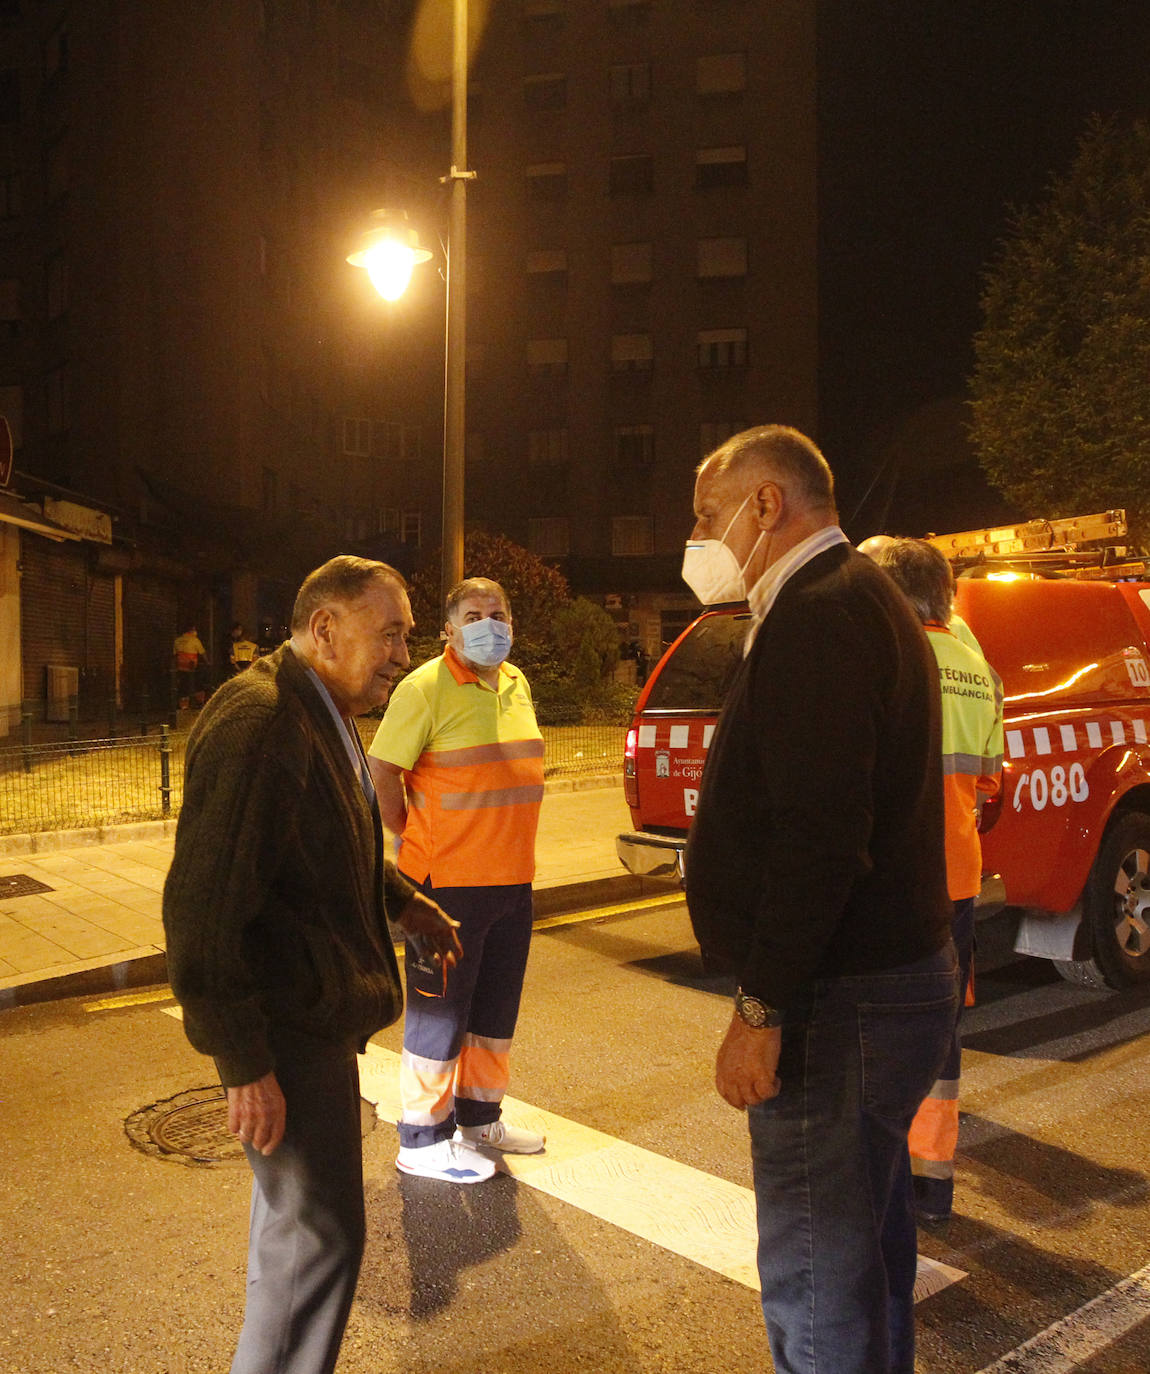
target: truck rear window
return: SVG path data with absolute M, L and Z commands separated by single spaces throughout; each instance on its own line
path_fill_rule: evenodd
M 691 629 L 658 671 L 645 704 L 645 709 L 696 710 L 717 713 L 721 707 L 743 657 L 743 645 L 752 616 L 745 612 L 737 614 L 719 614 L 704 616 Z

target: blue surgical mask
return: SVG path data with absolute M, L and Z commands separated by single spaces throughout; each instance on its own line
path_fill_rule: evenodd
M 460 629 L 463 656 L 476 666 L 488 668 L 496 667 L 508 658 L 512 642 L 511 627 L 506 622 L 490 618 L 464 624 Z

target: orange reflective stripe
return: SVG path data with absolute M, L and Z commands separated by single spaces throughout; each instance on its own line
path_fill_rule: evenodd
M 456 1096 L 484 1102 L 499 1102 L 507 1090 L 509 1078 L 509 1041 L 495 1041 L 469 1035 L 465 1039 L 460 1056 L 456 1087 Z
M 472 810 L 482 808 L 541 804 L 544 794 L 543 784 L 525 786 L 491 789 L 479 792 L 461 792 L 443 793 L 440 800 L 443 810 Z
M 542 758 L 544 754 L 544 741 L 540 738 L 491 743 L 449 750 L 429 751 L 421 761 L 421 765 L 431 770 L 486 765 L 503 761 L 527 758 Z
M 929 1161 L 948 1162 L 953 1160 L 957 1144 L 959 1125 L 958 1098 L 943 1099 L 930 1096 L 923 1101 L 911 1125 L 908 1140 L 909 1149 L 912 1156 Z
M 447 1118 L 453 1108 L 453 1083 L 457 1061 L 436 1061 L 412 1055 L 405 1049 L 401 1055 L 400 1078 L 400 1092 L 403 1122 L 414 1125 L 435 1125 Z

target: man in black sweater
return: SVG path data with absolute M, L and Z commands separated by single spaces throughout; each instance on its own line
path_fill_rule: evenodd
M 735 435 L 700 465 L 695 492 L 695 526 L 684 556 L 684 577 L 705 603 L 748 599 L 754 617 L 743 662 L 712 739 L 686 855 L 687 899 L 699 945 L 739 973 L 735 1009 L 716 1061 L 716 1085 L 731 1106 L 748 1109 L 757 1207 L 763 1305 L 775 1366 L 781 1374 L 912 1374 L 916 1247 L 906 1138 L 908 1127 L 945 1054 L 957 993 L 945 873 L 937 672 L 925 636 L 907 603 L 870 560 L 852 551 L 837 523 L 831 472 L 815 445 L 795 430 L 769 425 Z

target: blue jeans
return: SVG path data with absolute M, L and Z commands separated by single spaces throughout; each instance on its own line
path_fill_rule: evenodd
M 909 1122 L 937 1076 L 950 1042 L 958 997 L 955 950 L 949 942 L 940 952 L 916 963 L 872 974 L 817 981 L 785 1017 L 778 1073 L 782 1084 L 779 1096 L 748 1110 L 759 1235 L 758 1260 L 764 1314 L 776 1372 L 788 1374 L 914 1374 L 913 1295 L 917 1248 L 907 1140 Z

